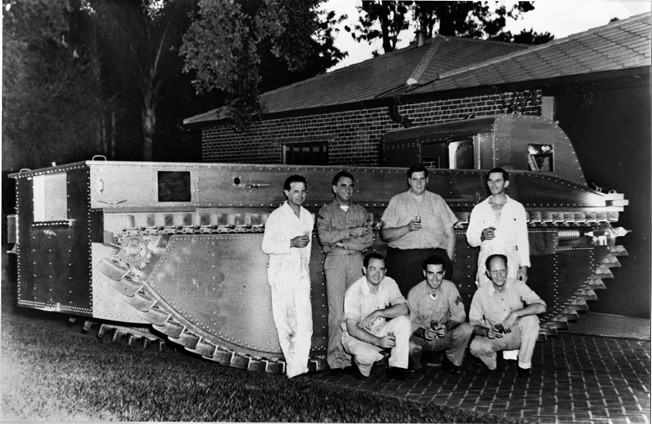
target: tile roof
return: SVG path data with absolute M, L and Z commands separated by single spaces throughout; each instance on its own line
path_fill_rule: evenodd
M 526 50 L 510 53 L 501 57 L 444 72 L 430 82 L 408 91 L 410 93 L 425 93 L 439 91 L 546 79 L 563 76 L 578 75 L 608 71 L 629 69 L 644 66 L 650 66 L 651 38 L 650 12 L 614 22 L 538 46 L 533 46 Z
M 382 97 L 396 91 L 403 92 L 408 88 L 407 81 L 412 78 L 421 83 L 429 81 L 442 73 L 517 51 L 528 49 L 528 45 L 472 39 L 447 37 L 437 35 L 419 47 L 414 45 L 343 68 L 261 94 L 261 101 L 267 113 L 279 112 L 342 104 Z M 225 110 L 219 108 L 184 120 L 185 125 L 219 119 L 225 116 Z
M 538 80 L 606 71 L 621 70 L 650 65 L 650 13 L 645 13 L 536 46 L 462 38 L 436 36 L 420 47 L 414 45 L 265 93 L 260 97 L 266 113 L 273 113 L 329 106 L 386 97 L 404 93 L 413 94 Z M 220 108 L 184 120 L 185 124 L 201 123 L 224 118 L 226 109 Z M 413 79 L 415 83 L 408 86 L 408 79 Z
M 481 40 L 436 36 L 421 47 L 411 46 L 328 73 L 324 74 L 284 87 L 263 94 L 261 99 L 267 113 L 295 110 L 347 103 L 381 97 L 398 89 L 406 89 L 408 79 L 413 78 L 419 83 L 427 82 L 438 74 L 528 48 L 527 45 L 498 42 L 489 42 Z

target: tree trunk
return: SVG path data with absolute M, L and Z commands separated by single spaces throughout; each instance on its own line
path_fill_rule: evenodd
M 153 161 L 153 143 L 155 131 L 155 125 L 156 117 L 154 108 L 149 106 L 145 106 L 142 112 L 143 142 L 143 161 Z
M 116 141 L 115 135 L 116 129 L 116 115 L 114 110 L 112 110 L 111 113 L 111 137 L 109 155 L 109 159 L 113 160 L 115 159 Z

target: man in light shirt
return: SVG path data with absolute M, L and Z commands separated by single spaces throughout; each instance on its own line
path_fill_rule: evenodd
M 530 265 L 527 223 L 527 215 L 523 205 L 506 194 L 506 190 L 509 186 L 509 175 L 503 168 L 494 168 L 487 173 L 487 185 L 491 194 L 488 198 L 474 207 L 471 213 L 466 234 L 469 245 L 473 247 L 480 247 L 476 277 L 476 284 L 479 286 L 490 283 L 486 273 L 485 261 L 490 255 L 499 253 L 507 256 L 510 264 L 509 278 L 527 282 L 527 270 Z
M 408 191 L 393 196 L 382 216 L 381 239 L 388 242 L 387 265 L 389 275 L 396 280 L 403 295 L 407 296 L 411 288 L 422 280 L 421 265 L 424 258 L 433 255 L 441 256 L 446 262 L 446 273 L 444 278 L 451 281 L 455 243 L 454 225 L 458 220 L 441 196 L 426 190 L 428 179 L 428 171 L 423 164 L 414 164 L 407 170 Z
M 504 255 L 496 254 L 488 257 L 486 263 L 487 275 L 491 283 L 479 287 L 473 297 L 469 314 L 470 324 L 473 325 L 475 337 L 469 347 L 471 354 L 479 358 L 492 371 L 497 369 L 497 352 L 507 350 L 518 349 L 518 376 L 523 377 L 529 377 L 531 372 L 531 360 L 539 332 L 539 320 L 537 315 L 546 312 L 546 303 L 524 283 L 508 278 L 508 258 Z
M 401 294 L 395 281 L 391 278 L 385 276 L 385 261 L 382 255 L 374 252 L 364 257 L 364 276 L 352 284 L 345 293 L 342 343 L 346 352 L 353 356 L 356 366 L 354 377 L 365 378 L 369 376 L 374 363 L 383 359 L 382 350 L 392 349 L 388 361 L 387 378 L 407 381 L 408 356 L 411 325 L 408 316 L 409 311 L 406 299 Z

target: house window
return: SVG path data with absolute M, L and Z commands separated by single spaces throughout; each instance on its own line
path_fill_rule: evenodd
M 290 165 L 328 165 L 328 155 L 327 142 L 308 142 L 306 143 L 297 143 L 287 144 L 283 146 L 284 163 Z

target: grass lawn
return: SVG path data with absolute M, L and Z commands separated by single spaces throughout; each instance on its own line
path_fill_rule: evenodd
M 59 421 L 156 421 L 357 422 L 459 422 L 515 423 L 519 421 L 432 404 L 402 399 L 327 385 L 311 379 L 287 379 L 283 376 L 249 372 L 227 367 L 178 351 L 113 343 L 98 338 L 93 334 L 81 334 L 80 323 L 68 329 L 62 315 L 38 315 L 35 319 L 23 313 L 17 315 L 4 312 L 2 318 L 2 353 L 1 362 L 2 410 L 0 420 Z

